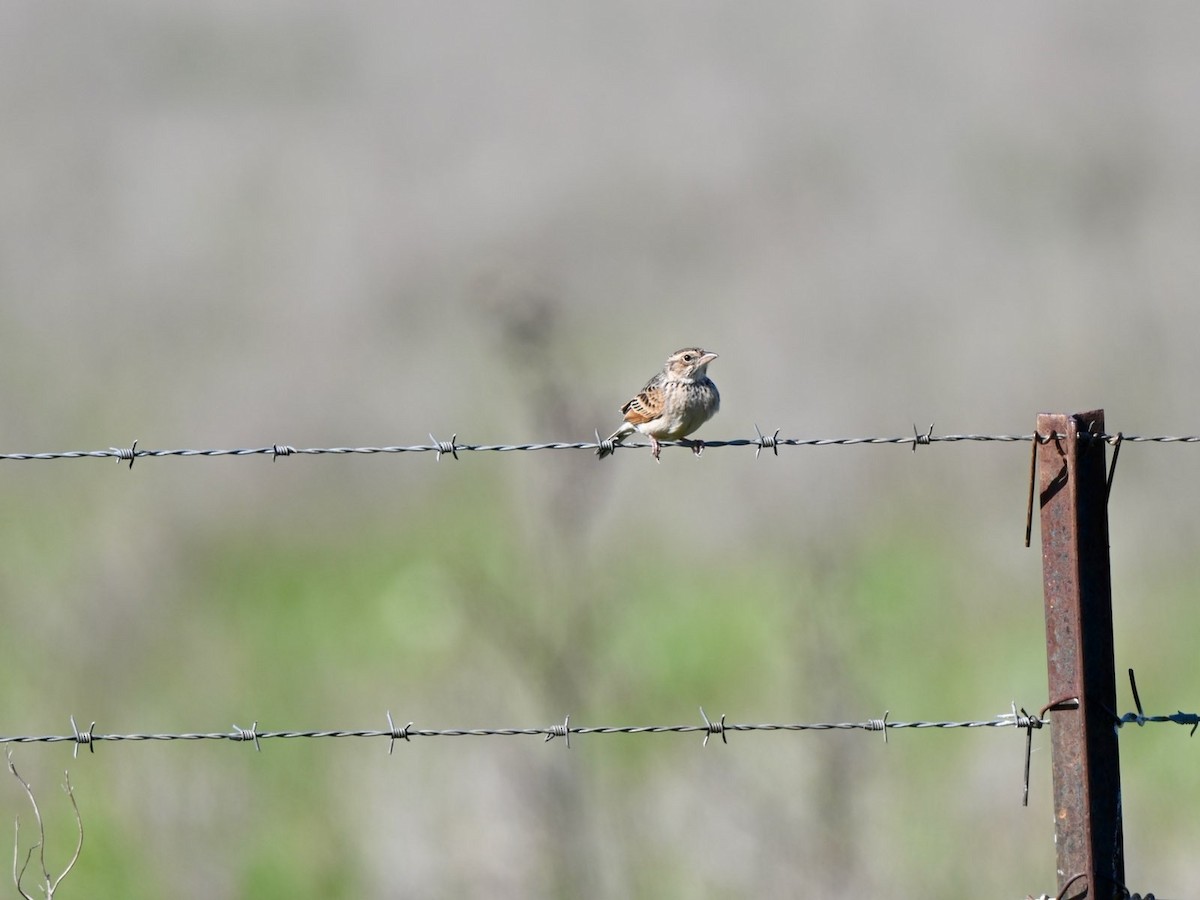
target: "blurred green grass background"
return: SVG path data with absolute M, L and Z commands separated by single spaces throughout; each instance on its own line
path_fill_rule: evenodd
M 1036 413 L 1105 407 L 1110 431 L 1196 434 L 1197 145 L 1195 24 L 1158 9 L 1029 7 L 1023 16 L 964 6 L 581 7 L 538 2 L 331 9 L 321 4 L 158 5 L 133 0 L 106 9 L 18 2 L 0 12 L 0 150 L 0 451 L 197 447 L 415 444 L 432 434 L 478 443 L 590 439 L 675 347 L 712 346 L 724 409 L 701 436 L 849 437 L 910 431 L 1029 433 Z M 700 710 L 738 722 L 977 719 L 1046 701 L 1040 553 L 1022 547 L 1029 450 L 1023 443 L 890 446 L 664 453 L 661 466 L 632 450 L 600 463 L 584 452 L 326 457 L 0 463 L 1 734 L 66 734 L 69 716 L 104 733 L 385 727 L 385 713 L 427 729 L 700 723 Z M 73 758 L 69 743 L 12 748 L 47 820 L 51 867 L 68 856 L 74 824 L 58 785 L 68 767 L 87 831 L 83 856 L 58 897 L 458 897 L 1025 896 L 1054 890 L 1048 733 L 1035 733 L 1030 808 L 1020 807 L 1024 734 L 990 730 L 735 734 L 702 748 L 700 735 L 519 737 L 375 739 L 107 744 Z M 1111 502 L 1117 668 L 1135 667 L 1148 713 L 1194 709 L 1199 455 L 1192 446 L 1126 445 Z M 1170 897 L 1196 894 L 1194 803 L 1200 784 L 1185 730 L 1161 725 L 1122 732 L 1127 871 L 1131 888 Z M 0 778 L 0 813 L 31 818 L 19 784 Z

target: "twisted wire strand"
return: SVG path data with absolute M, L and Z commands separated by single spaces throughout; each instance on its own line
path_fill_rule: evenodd
M 384 738 L 410 740 L 417 737 L 455 737 L 540 736 L 547 739 L 559 736 L 582 735 L 694 733 L 707 735 L 740 732 L 810 731 L 821 732 L 843 730 L 882 731 L 886 729 L 1039 728 L 1050 722 L 1037 716 L 1005 714 L 987 720 L 891 722 L 884 718 L 859 722 L 743 723 L 711 722 L 705 715 L 703 724 L 615 726 L 570 726 L 568 717 L 563 724 L 541 727 L 509 728 L 455 728 L 435 729 L 417 728 L 410 723 L 402 728 L 395 727 L 389 712 L 387 729 L 259 730 L 257 722 L 249 729 L 236 726 L 230 731 L 161 733 L 95 733 L 95 722 L 86 730 L 79 729 L 72 718 L 72 733 L 53 735 L 0 735 L 0 744 L 53 743 L 71 743 L 93 749 L 98 742 L 196 741 L 260 742 L 273 739 Z M 1143 721 L 1159 721 L 1147 717 Z
M 458 443 L 456 434 L 450 441 L 440 441 L 431 437 L 432 444 L 377 446 L 353 446 L 300 448 L 278 444 L 260 447 L 197 449 L 141 449 L 135 440 L 130 447 L 93 450 L 0 453 L 0 459 L 10 461 L 84 459 L 113 459 L 131 464 L 139 458 L 271 456 L 273 460 L 282 456 L 303 455 L 328 455 L 433 453 L 440 459 L 443 454 L 450 454 L 455 458 L 465 452 L 519 452 L 557 450 L 595 451 L 604 444 L 599 441 L 573 442 L 559 441 L 517 444 L 480 444 Z M 756 437 L 704 441 L 704 448 L 753 447 L 759 454 L 764 448 L 777 451 L 778 447 L 815 447 L 871 445 L 907 445 L 913 448 L 934 443 L 993 442 L 1011 443 L 1034 441 L 1034 434 L 946 434 L 916 433 L 912 435 L 886 437 L 786 438 L 759 433 Z M 1137 443 L 1200 443 L 1200 435 L 1156 436 L 1112 434 L 1080 435 L 1080 439 L 1104 441 L 1113 445 L 1118 441 Z M 660 441 L 662 447 L 693 447 L 692 441 Z M 642 449 L 651 445 L 637 442 L 620 444 L 616 449 Z M 1057 436 L 1036 436 L 1043 442 Z
M 889 730 L 910 729 L 939 729 L 1014 728 L 1025 732 L 1025 770 L 1023 802 L 1027 806 L 1033 731 L 1051 723 L 1044 714 L 1058 707 L 1049 703 L 1038 716 L 1030 714 L 1013 702 L 1012 712 L 978 720 L 926 720 L 889 722 L 889 711 L 879 718 L 858 722 L 762 723 L 728 723 L 724 713 L 715 722 L 700 708 L 703 724 L 620 726 L 571 726 L 569 714 L 561 723 L 545 727 L 424 729 L 414 727 L 414 721 L 398 728 L 389 710 L 386 714 L 388 729 L 341 729 L 260 731 L 256 720 L 249 729 L 234 724 L 229 732 L 146 733 L 112 734 L 96 733 L 94 720 L 87 729 L 79 729 L 74 716 L 70 717 L 72 734 L 0 736 L 0 744 L 72 743 L 76 759 L 81 746 L 94 753 L 97 742 L 190 741 L 206 740 L 253 743 L 256 751 L 262 752 L 262 741 L 273 739 L 362 738 L 389 738 L 388 753 L 393 755 L 397 739 L 409 742 L 415 737 L 449 737 L 542 736 L 544 743 L 561 736 L 569 751 L 572 735 L 645 734 L 703 734 L 702 746 L 707 747 L 711 737 L 718 735 L 727 745 L 729 732 L 815 732 L 854 731 L 881 732 L 886 743 Z M 1129 670 L 1138 712 L 1113 719 L 1118 728 L 1126 724 L 1171 723 L 1190 727 L 1192 736 L 1200 723 L 1200 715 L 1181 711 L 1171 715 L 1147 716 L 1141 706 L 1133 673 Z
M 119 733 L 96 733 L 94 721 L 87 729 L 80 729 L 71 716 L 71 734 L 41 735 L 0 735 L 0 744 L 69 743 L 94 749 L 96 742 L 205 741 L 259 742 L 273 739 L 384 738 L 410 740 L 415 737 L 454 737 L 537 736 L 549 739 L 559 736 L 582 735 L 694 733 L 725 736 L 728 732 L 791 732 L 868 731 L 1000 728 L 1039 729 L 1052 723 L 1045 715 L 1029 714 L 1013 705 L 1013 711 L 986 719 L 889 721 L 887 712 L 882 718 L 841 722 L 756 723 L 729 723 L 723 714 L 718 721 L 713 721 L 701 710 L 702 723 L 619 726 L 572 726 L 568 715 L 562 724 L 539 727 L 417 729 L 411 721 L 400 729 L 387 712 L 388 729 L 259 730 L 257 721 L 248 729 L 234 725 L 231 731 Z M 1193 733 L 1200 725 L 1200 714 L 1179 712 L 1167 715 L 1146 715 L 1140 708 L 1113 720 L 1116 725 L 1167 723 L 1191 727 Z

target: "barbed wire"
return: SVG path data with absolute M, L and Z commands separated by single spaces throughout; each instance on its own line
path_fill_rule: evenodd
M 801 732 L 860 731 L 885 733 L 895 730 L 1014 728 L 1031 731 L 1051 724 L 1046 712 L 1074 708 L 1068 703 L 1049 704 L 1037 714 L 1029 714 L 1014 705 L 1011 711 L 987 719 L 890 721 L 888 711 L 882 717 L 853 722 L 731 723 L 724 714 L 717 720 L 710 719 L 701 707 L 701 723 L 664 725 L 610 726 L 571 726 L 569 714 L 561 724 L 540 727 L 454 728 L 431 729 L 414 727 L 413 721 L 398 728 L 390 712 L 386 713 L 387 729 L 357 729 L 259 730 L 257 720 L 249 729 L 234 725 L 231 731 L 157 733 L 96 733 L 95 722 L 82 731 L 71 716 L 71 734 L 43 735 L 0 735 L 0 744 L 51 743 L 74 743 L 76 754 L 81 745 L 93 750 L 98 742 L 195 741 L 253 742 L 261 751 L 261 741 L 277 739 L 362 738 L 389 738 L 389 753 L 397 740 L 411 741 L 415 737 L 449 737 L 542 736 L 546 741 L 562 736 L 569 747 L 571 735 L 702 733 L 707 738 L 717 735 L 727 742 L 728 733 L 771 732 Z M 1200 714 L 1179 712 L 1168 715 L 1147 716 L 1142 711 L 1140 701 L 1135 698 L 1139 710 L 1115 719 L 1118 725 L 1131 724 L 1170 723 L 1192 727 L 1193 733 L 1200 725 Z
M 376 446 L 352 446 L 299 448 L 288 444 L 226 449 L 139 449 L 137 439 L 128 448 L 115 447 L 99 450 L 0 453 L 0 460 L 14 461 L 83 459 L 88 458 L 111 459 L 131 465 L 138 458 L 271 456 L 272 460 L 293 455 L 329 455 L 434 453 L 439 461 L 445 453 L 457 459 L 460 452 L 521 452 L 555 450 L 621 450 L 643 449 L 651 445 L 644 443 L 617 443 L 596 437 L 596 441 L 576 442 L 557 441 L 517 444 L 482 444 L 458 443 L 457 433 L 445 442 L 430 434 L 431 444 Z M 813 447 L 875 445 L 909 445 L 914 452 L 917 447 L 937 443 L 981 442 L 1031 442 L 1036 438 L 1043 443 L 1063 436 L 1024 434 L 933 434 L 932 425 L 923 433 L 914 426 L 912 435 L 888 437 L 782 438 L 778 429 L 767 435 L 756 427 L 756 437 L 706 441 L 680 440 L 659 442 L 664 447 L 704 448 L 754 447 L 756 459 L 763 450 L 771 450 L 776 456 L 780 447 Z M 1081 439 L 1098 440 L 1117 445 L 1121 442 L 1200 444 L 1200 435 L 1128 435 L 1116 434 L 1080 434 Z
M 71 716 L 71 733 L 54 735 L 0 735 L 0 744 L 45 743 L 74 743 L 76 755 L 80 746 L 87 746 L 93 753 L 98 742 L 206 741 L 252 742 L 261 751 L 261 741 L 275 739 L 361 738 L 389 738 L 389 754 L 398 740 L 410 741 L 417 737 L 451 737 L 542 736 L 545 742 L 561 736 L 569 748 L 571 735 L 582 735 L 703 733 L 705 745 L 710 737 L 718 734 L 726 744 L 729 732 L 868 731 L 885 733 L 890 730 L 907 729 L 1040 728 L 1049 723 L 1048 719 L 1016 710 L 1014 705 L 1013 711 L 990 719 L 957 721 L 889 721 L 889 711 L 880 718 L 857 722 L 729 723 L 724 715 L 713 721 L 700 709 L 702 723 L 665 725 L 611 726 L 571 726 L 569 714 L 561 724 L 539 727 L 425 729 L 414 727 L 414 721 L 398 728 L 390 712 L 386 713 L 387 729 L 259 730 L 257 720 L 249 729 L 234 725 L 231 731 L 201 732 L 104 734 L 95 732 L 96 722 L 82 731 Z

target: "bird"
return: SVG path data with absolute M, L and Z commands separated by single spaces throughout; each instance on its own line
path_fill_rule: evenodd
M 620 408 L 625 421 L 597 450 L 597 457 L 603 458 L 613 452 L 613 445 L 618 444 L 627 436 L 636 432 L 647 435 L 651 441 L 653 458 L 659 462 L 661 440 L 683 439 L 697 430 L 719 410 L 720 400 L 718 389 L 707 374 L 707 366 L 718 357 L 717 353 L 693 346 L 673 352 L 667 359 L 661 371 L 655 374 L 637 394 Z M 693 452 L 699 457 L 704 447 L 703 441 L 692 441 Z

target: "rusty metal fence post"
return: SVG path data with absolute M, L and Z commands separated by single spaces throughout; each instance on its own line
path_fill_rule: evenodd
M 1104 432 L 1103 410 L 1074 414 L 1040 414 L 1037 419 L 1036 451 L 1039 492 L 1050 700 L 1058 893 L 1060 897 L 1113 898 L 1123 896 L 1124 866 L 1111 597 L 1104 442 L 1087 436 Z

